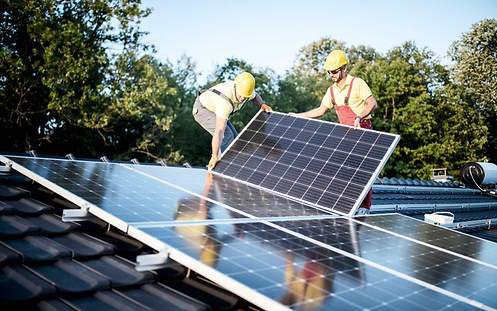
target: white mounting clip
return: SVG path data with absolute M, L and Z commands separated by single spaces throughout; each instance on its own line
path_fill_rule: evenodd
M 155 254 L 141 255 L 137 256 L 135 268 L 139 272 L 155 270 L 163 268 L 167 266 L 168 257 L 168 253 L 166 249 L 162 250 Z
M 64 209 L 62 215 L 62 221 L 66 222 L 70 222 L 85 221 L 90 219 L 93 217 L 89 214 L 88 207 L 83 207 L 80 209 Z
M 130 160 L 132 161 L 131 162 L 136 165 L 139 165 L 140 164 L 138 160 L 139 159 L 134 158 Z
M 7 161 L 9 162 L 6 162 L 4 166 L 0 166 L 0 173 L 10 173 L 12 165 L 12 161 Z

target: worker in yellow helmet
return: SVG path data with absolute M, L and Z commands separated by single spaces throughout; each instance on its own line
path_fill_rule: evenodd
M 271 107 L 264 103 L 260 95 L 255 92 L 255 79 L 251 73 L 243 72 L 236 76 L 235 81 L 227 81 L 216 85 L 203 92 L 197 97 L 193 106 L 193 115 L 195 120 L 206 130 L 212 135 L 212 155 L 207 168 L 212 169 L 217 164 L 221 152 L 225 150 L 235 138 L 237 136 L 237 132 L 228 118 L 235 112 L 241 109 L 246 102 L 251 101 L 260 106 L 260 108 L 266 112 L 272 111 Z
M 377 108 L 377 104 L 376 100 L 367 84 L 363 79 L 349 75 L 347 69 L 348 60 L 345 54 L 342 50 L 334 50 L 327 56 L 324 67 L 331 79 L 331 83 L 322 99 L 320 106 L 309 111 L 297 114 L 304 117 L 313 118 L 317 118 L 322 116 L 329 110 L 334 109 L 341 124 L 368 129 L 372 129 L 371 114 Z M 356 214 L 368 214 L 372 199 L 371 189 Z

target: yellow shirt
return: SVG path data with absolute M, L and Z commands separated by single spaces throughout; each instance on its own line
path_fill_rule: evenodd
M 356 115 L 364 115 L 368 113 L 367 108 L 366 99 L 370 96 L 372 96 L 372 93 L 366 82 L 362 78 L 355 77 L 352 88 L 349 100 L 348 105 L 351 109 Z M 332 84 L 335 99 L 335 103 L 339 106 L 345 105 L 344 101 L 347 94 L 349 90 L 351 79 L 352 81 L 353 76 L 347 75 L 346 81 L 342 88 L 341 88 L 335 83 Z M 334 109 L 333 108 L 332 100 L 330 92 L 329 86 L 320 104 L 323 105 L 330 109 Z M 367 116 L 366 118 L 371 118 L 371 116 Z
M 227 81 L 211 87 L 211 89 L 215 89 L 230 98 L 234 105 L 232 106 L 226 99 L 219 95 L 210 91 L 206 91 L 201 94 L 199 98 L 202 105 L 203 106 L 210 111 L 215 113 L 219 117 L 227 119 L 231 113 L 237 111 L 242 108 L 242 107 L 246 101 L 241 102 L 238 101 L 235 95 L 235 85 L 234 81 Z M 249 99 L 247 101 L 251 100 L 256 97 L 256 92 L 254 92 L 253 96 Z

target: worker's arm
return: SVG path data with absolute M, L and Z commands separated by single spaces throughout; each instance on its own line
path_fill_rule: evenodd
M 212 139 L 211 146 L 212 144 L 212 154 L 210 162 L 209 160 L 208 168 L 211 169 L 216 165 L 220 155 L 220 147 L 224 134 L 227 122 L 227 119 L 226 119 L 222 117 L 216 116 L 216 124 Z
M 327 112 L 328 108 L 324 105 L 320 105 L 319 107 L 313 109 L 306 112 L 298 113 L 296 115 L 308 118 L 317 118 L 322 116 Z
M 262 97 L 258 94 L 256 92 L 256 95 L 253 100 L 255 104 L 257 104 L 260 108 L 266 112 L 271 112 L 272 110 L 272 108 L 263 101 Z
M 354 122 L 354 126 L 356 127 L 360 127 L 360 121 L 365 118 L 367 117 L 374 112 L 377 108 L 377 103 L 375 97 L 372 95 L 366 99 L 366 109 L 367 113 L 363 115 L 358 115 L 355 120 Z

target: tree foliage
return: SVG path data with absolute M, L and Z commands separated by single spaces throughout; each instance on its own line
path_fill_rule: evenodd
M 485 154 L 488 159 L 495 163 L 497 160 L 497 19 L 486 19 L 475 24 L 471 27 L 470 31 L 462 35 L 461 39 L 455 42 L 449 52 L 455 62 L 452 72 L 456 83 L 460 89 L 463 89 L 470 99 L 471 109 L 477 111 L 486 117 L 486 123 L 489 128 L 488 134 L 486 138 L 487 142 L 485 146 Z
M 242 71 L 250 71 L 256 77 L 256 90 L 273 109 L 283 112 L 305 111 L 318 106 L 330 82 L 323 68 L 326 57 L 332 49 L 343 49 L 350 59 L 349 72 L 364 79 L 370 87 L 379 104 L 373 119 L 375 129 L 400 134 L 402 140 L 382 173 L 387 176 L 428 177 L 431 168 L 447 167 L 451 173 L 457 174 L 459 167 L 467 161 L 497 160 L 497 20 L 489 19 L 476 24 L 451 47 L 450 54 L 454 62 L 453 66 L 443 66 L 432 52 L 409 41 L 382 53 L 368 46 L 349 46 L 344 42 L 328 37 L 320 39 L 305 46 L 297 53 L 294 66 L 281 77 L 269 68 L 259 68 L 239 58 L 230 58 L 215 68 L 203 85 L 199 85 L 195 62 L 186 55 L 176 63 L 161 62 L 154 57 L 152 48 L 141 43 L 144 33 L 139 29 L 140 22 L 150 11 L 141 7 L 140 0 L 78 1 L 50 0 L 2 1 L 0 27 L 0 130 L 0 151 L 21 151 L 36 148 L 39 152 L 59 155 L 71 152 L 81 157 L 107 156 L 114 159 L 129 159 L 135 157 L 147 161 L 162 159 L 171 162 L 188 162 L 195 165 L 204 165 L 210 156 L 210 135 L 195 122 L 191 113 L 197 91 L 234 77 Z M 259 108 L 249 103 L 231 119 L 237 129 L 241 130 Z M 324 120 L 337 121 L 334 111 L 324 116 Z

